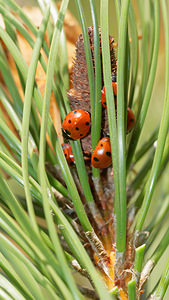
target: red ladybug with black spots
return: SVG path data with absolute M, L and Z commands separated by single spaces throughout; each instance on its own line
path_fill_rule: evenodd
M 93 152 L 92 156 L 91 161 L 92 166 L 96 168 L 105 168 L 112 164 L 111 151 L 110 138 L 108 137 L 103 137 L 98 143 L 94 151 Z
M 67 114 L 64 120 L 63 119 L 62 127 L 63 131 L 67 137 L 67 138 L 71 139 L 76 140 L 80 139 L 84 137 L 89 133 L 91 122 L 90 115 L 87 111 L 81 110 L 74 110 Z
M 73 166 L 74 164 L 74 157 L 72 152 L 71 145 L 66 143 L 62 143 L 64 144 L 61 144 L 65 157 L 67 161 L 68 165 Z
M 127 133 L 129 133 L 133 128 L 135 124 L 135 116 L 132 110 L 128 107 L 127 112 Z
M 117 88 L 116 76 L 114 73 L 112 76 L 112 85 L 115 101 L 115 106 L 116 104 Z M 106 99 L 105 87 L 103 87 L 101 94 L 101 102 L 103 107 L 106 108 L 107 108 Z

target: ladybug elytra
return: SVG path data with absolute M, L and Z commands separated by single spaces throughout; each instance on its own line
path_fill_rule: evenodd
M 105 168 L 109 166 L 112 162 L 111 153 L 110 138 L 108 137 L 103 137 L 98 143 L 94 151 L 93 152 L 92 156 L 91 161 L 92 166 L 96 168 Z
M 81 110 L 74 110 L 67 114 L 62 124 L 62 128 L 66 136 L 71 139 L 75 140 L 80 139 L 86 136 L 88 133 L 90 129 L 91 122 L 90 115 L 87 111 Z
M 106 99 L 105 87 L 103 87 L 101 94 L 101 102 L 103 107 L 106 108 L 107 108 Z M 115 100 L 115 104 L 116 106 L 116 102 L 117 90 L 117 82 L 114 82 L 113 80 L 112 85 L 113 91 Z
M 74 164 L 74 157 L 72 152 L 71 145 L 66 143 L 62 143 L 64 144 L 61 144 L 65 157 L 67 161 L 68 165 L 73 166 Z
M 132 110 L 128 107 L 127 112 L 127 133 L 129 133 L 133 128 L 135 124 L 135 116 Z

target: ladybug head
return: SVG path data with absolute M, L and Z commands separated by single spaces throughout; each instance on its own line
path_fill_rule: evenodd
M 113 73 L 111 74 L 112 82 L 117 82 L 117 78 L 115 73 Z
M 62 127 L 62 132 L 63 136 L 66 141 L 73 140 L 70 136 L 70 134 L 68 130 L 63 130 L 63 129 Z

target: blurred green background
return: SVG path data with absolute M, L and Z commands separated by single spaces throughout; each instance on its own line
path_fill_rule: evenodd
M 165 73 L 164 65 L 164 42 L 162 20 L 161 23 L 160 45 L 157 72 L 155 80 L 151 102 L 141 138 L 140 140 L 140 144 L 144 141 L 148 139 L 151 133 L 158 123 L 161 117 L 162 110 L 163 106 L 164 84 L 164 71 Z M 164 175 L 157 187 L 153 197 L 152 204 L 149 210 L 147 220 L 150 220 L 153 216 L 154 207 L 161 201 L 161 195 L 162 191 L 169 191 L 168 182 L 168 176 Z M 149 279 L 149 283 L 147 287 L 147 293 L 149 293 L 154 285 L 156 284 L 160 274 L 161 274 L 169 254 L 169 251 L 166 251 L 165 253 L 158 263 Z M 114 1 L 110 0 L 109 3 L 109 26 L 110 34 L 114 36 L 116 42 L 118 38 L 118 36 L 115 10 Z M 84 10 L 86 18 L 87 24 L 89 27 L 92 24 L 90 12 L 89 1 L 87 0 L 81 0 Z M 69 0 L 69 8 L 73 15 L 78 19 L 77 13 L 74 0 Z M 158 235 L 158 239 L 151 249 L 151 252 L 155 247 L 155 246 L 161 238 L 165 231 L 168 226 L 168 222 L 166 222 L 165 226 L 162 227 Z M 31 6 L 36 5 L 36 1 L 32 0 L 27 1 L 25 0 L 17 0 L 18 4 L 22 5 Z M 141 32 L 139 29 L 139 20 L 137 8 L 135 0 L 133 3 L 137 17 L 138 29 L 138 33 L 141 34 Z M 98 17 L 99 19 L 100 0 L 95 0 L 97 8 Z M 145 17 L 149 18 L 148 17 L 148 11 L 146 7 L 146 1 L 148 0 L 143 0 L 145 3 Z M 169 290 L 165 296 L 165 300 L 169 300 Z M 16 191 L 16 184 L 11 180 L 11 184 Z M 169 174 L 169 166 L 165 173 L 165 174 Z M 147 257 L 150 257 L 150 252 L 148 252 Z M 19 192 L 22 192 L 21 188 Z

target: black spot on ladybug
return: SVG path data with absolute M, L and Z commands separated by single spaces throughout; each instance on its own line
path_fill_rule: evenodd
M 76 112 L 78 111 L 74 111 L 74 114 L 78 113 Z
M 106 105 L 106 102 L 103 102 L 104 105 Z
M 68 123 L 71 123 L 71 120 L 68 120 Z
M 102 147 L 103 147 L 103 144 L 99 145 Z
M 80 134 L 80 136 L 83 136 L 83 134 Z
M 78 132 L 79 128 L 78 127 L 75 128 Z
M 68 136 L 69 135 L 71 134 L 66 128 L 65 131 Z
M 96 157 L 92 158 L 94 159 L 94 161 L 98 162 L 100 160 Z
M 72 162 L 70 162 L 70 166 L 74 166 L 74 163 Z
M 86 122 L 86 125 L 89 125 L 89 122 Z
M 130 122 L 134 122 L 134 119 L 130 119 Z
M 106 152 L 106 155 L 109 157 L 111 157 L 111 152 L 107 151 L 109 152 Z

